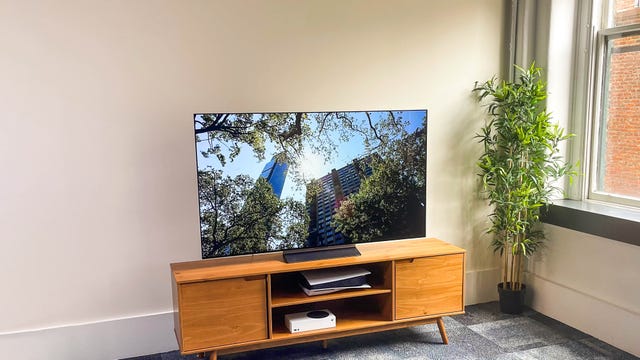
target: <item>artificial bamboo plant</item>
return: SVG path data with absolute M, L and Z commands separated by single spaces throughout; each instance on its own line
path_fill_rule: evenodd
M 538 250 L 545 236 L 535 224 L 539 223 L 541 208 L 550 203 L 552 196 L 560 190 L 555 184 L 556 180 L 566 175 L 570 178 L 575 173 L 572 166 L 566 163 L 559 154 L 559 143 L 570 138 L 557 124 L 551 122 L 551 115 L 546 109 L 546 83 L 540 78 L 541 70 L 533 64 L 527 69 L 516 66 L 519 78 L 515 82 L 499 81 L 495 77 L 481 84 L 477 83 L 473 91 L 477 94 L 479 102 L 487 103 L 488 118 L 477 137 L 484 146 L 484 151 L 477 163 L 482 180 L 483 192 L 493 208 L 490 218 L 491 223 L 488 232 L 493 234 L 491 247 L 502 255 L 502 288 L 510 290 L 522 290 L 524 259 Z

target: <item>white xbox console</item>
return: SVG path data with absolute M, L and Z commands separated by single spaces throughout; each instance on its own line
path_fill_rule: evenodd
M 285 315 L 285 324 L 291 333 L 295 333 L 307 331 L 331 328 L 336 326 L 336 316 L 328 310 L 324 310 L 320 310 L 288 314 Z

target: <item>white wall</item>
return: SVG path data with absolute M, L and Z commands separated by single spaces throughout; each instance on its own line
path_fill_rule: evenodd
M 532 290 L 531 299 L 531 308 L 633 354 L 640 356 L 640 345 L 637 340 L 640 327 L 640 289 L 636 285 L 640 276 L 640 247 L 551 225 L 545 225 L 548 240 L 547 247 L 536 261 L 532 261 L 528 281 Z
M 172 332 L 169 263 L 200 258 L 192 117 L 195 112 L 291 111 L 428 108 L 428 233 L 468 249 L 467 303 L 494 300 L 496 273 L 494 259 L 480 235 L 487 219 L 483 202 L 476 201 L 476 180 L 474 165 L 479 149 L 472 136 L 480 124 L 479 110 L 469 93 L 474 81 L 487 79 L 500 70 L 501 2 L 493 0 L 415 1 L 328 0 L 106 1 L 0 1 L 0 170 L 0 271 L 2 278 L 0 349 L 7 358 L 105 359 L 153 353 L 177 348 Z

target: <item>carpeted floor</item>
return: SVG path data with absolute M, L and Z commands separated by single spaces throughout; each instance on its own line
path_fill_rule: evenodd
M 612 359 L 621 360 L 638 358 L 566 325 L 529 309 L 520 315 L 508 315 L 500 313 L 496 302 L 465 307 L 467 314 L 444 319 L 450 345 L 443 345 L 436 324 L 330 340 L 328 349 L 323 350 L 319 342 L 241 353 L 219 356 L 219 360 L 250 360 L 267 359 L 282 360 L 319 359 L 355 360 L 378 359 L 382 360 L 403 359 L 487 359 L 510 360 L 533 359 L 557 359 L 561 360 L 580 359 Z M 196 355 L 182 356 L 175 351 L 132 358 L 128 360 L 196 360 Z

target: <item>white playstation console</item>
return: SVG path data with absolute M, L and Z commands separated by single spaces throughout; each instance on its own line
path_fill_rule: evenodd
M 285 314 L 285 324 L 291 333 L 295 333 L 307 331 L 331 328 L 336 326 L 336 319 L 335 315 L 325 308 L 324 310 L 319 310 L 304 312 L 289 314 Z

